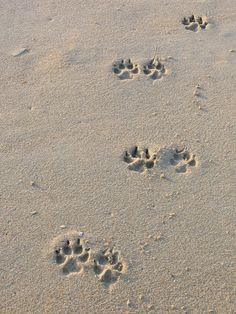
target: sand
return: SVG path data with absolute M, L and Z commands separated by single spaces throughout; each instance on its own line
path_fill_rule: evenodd
M 1 102 L 0 123 L 0 195 L 1 199 L 0 220 L 1 239 L 0 280 L 0 313 L 83 313 L 165 313 L 236 313 L 235 239 L 236 139 L 236 84 L 236 2 L 232 0 L 186 0 L 84 1 L 74 0 L 8 1 L 0 0 L 0 23 L 1 28 L 0 43 Z M 197 21 L 184 26 L 181 20 L 192 15 L 200 16 L 208 22 L 204 30 Z M 148 65 L 155 57 L 149 73 Z

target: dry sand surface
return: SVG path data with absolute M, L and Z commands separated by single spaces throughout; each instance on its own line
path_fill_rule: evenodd
M 120 314 L 135 313 L 236 314 L 235 220 L 236 162 L 236 0 L 134 0 L 130 1 L 106 0 L 29 0 L 0 0 L 0 105 L 0 228 L 1 232 L 0 253 L 0 314 L 31 313 Z

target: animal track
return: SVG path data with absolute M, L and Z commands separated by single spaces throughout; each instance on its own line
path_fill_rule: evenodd
M 153 168 L 156 161 L 156 154 L 150 154 L 149 148 L 141 149 L 137 146 L 133 146 L 129 151 L 125 151 L 123 156 L 123 160 L 130 165 L 127 167 L 131 170 L 139 172 L 143 172 L 146 168 L 147 169 Z
M 154 152 L 147 148 L 141 149 L 137 146 L 135 146 L 130 149 L 125 151 L 123 155 L 123 161 L 128 163 L 128 169 L 138 172 L 143 172 L 148 169 L 155 168 L 163 169 L 174 168 L 176 173 L 184 173 L 189 172 L 191 168 L 196 166 L 197 164 L 195 156 L 191 153 L 185 148 L 180 149 L 175 147 L 166 148 L 162 148 Z
M 109 287 L 110 285 L 115 283 L 120 277 L 121 276 L 124 269 L 124 264 L 123 266 L 122 260 L 120 256 L 120 253 L 113 248 L 108 247 L 108 248 L 97 253 L 94 258 L 94 271 L 99 280 L 104 283 L 105 286 Z
M 154 57 L 143 66 L 143 73 L 149 78 L 153 80 L 159 79 L 165 74 L 166 70 L 164 66 L 160 61 L 158 58 Z
M 83 271 L 84 265 L 89 262 L 90 256 L 90 249 L 89 247 L 85 247 L 85 245 L 83 241 L 80 237 L 70 237 L 69 235 L 69 237 L 62 240 L 57 243 L 56 244 L 54 252 L 54 260 L 55 262 L 59 267 L 64 275 L 69 275 L 73 273 L 76 274 L 80 273 Z
M 63 235 L 57 237 L 53 240 L 47 253 L 48 256 L 65 277 L 74 274 L 81 274 L 85 269 L 87 274 L 95 274 L 96 278 L 103 283 L 105 287 L 109 288 L 115 284 L 126 271 L 126 267 L 120 254 L 120 252 L 111 247 L 106 247 L 105 249 L 92 251 L 85 243 L 83 238 L 83 234 L 75 231 L 71 231 Z
M 160 167 L 163 168 L 174 166 L 176 174 L 177 173 L 186 173 L 191 167 L 195 167 L 196 165 L 196 161 L 195 157 L 196 156 L 191 153 L 185 148 L 180 148 L 182 149 L 176 148 L 164 148 L 159 151 L 158 156 L 159 154 L 159 159 L 158 159 Z
M 128 60 L 121 59 L 123 60 L 118 61 L 113 64 L 113 72 L 117 75 L 119 79 L 124 80 L 133 79 L 139 72 L 139 68 L 138 64 L 134 64 L 131 60 L 132 59 L 126 59 Z
M 182 23 L 185 27 L 185 29 L 190 30 L 196 32 L 200 30 L 205 30 L 208 24 L 206 17 L 196 17 L 195 15 L 191 15 L 191 16 L 187 18 L 185 16 L 182 20 Z

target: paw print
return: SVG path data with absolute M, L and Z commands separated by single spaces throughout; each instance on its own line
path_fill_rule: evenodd
M 113 71 L 115 75 L 117 75 L 119 79 L 124 80 L 133 79 L 139 72 L 139 68 L 138 64 L 134 64 L 131 60 L 132 59 L 127 59 L 126 61 L 122 59 L 123 60 L 118 61 L 113 64 Z
M 129 151 L 125 151 L 123 157 L 123 161 L 129 164 L 128 167 L 131 170 L 135 171 L 142 172 L 146 169 L 149 169 L 154 167 L 156 160 L 156 154 L 151 154 L 148 148 L 143 149 L 143 150 L 138 147 L 139 146 L 133 146 Z
M 203 30 L 207 28 L 208 23 L 206 19 L 206 17 L 197 17 L 193 15 L 192 15 L 188 18 L 184 17 L 182 21 L 182 23 L 185 27 L 185 29 L 193 31 Z
M 95 255 L 94 262 L 94 271 L 99 280 L 104 283 L 104 285 L 109 287 L 110 285 L 115 283 L 120 277 L 121 276 L 124 269 L 124 266 L 121 259 L 120 254 L 120 253 L 113 248 L 108 248 L 104 250 L 99 252 Z
M 178 173 L 183 173 L 187 172 L 188 168 L 196 166 L 196 164 L 195 155 L 194 155 L 184 148 L 179 150 L 178 149 L 174 149 L 173 152 L 173 158 L 170 159 L 170 163 L 175 166 L 175 171 Z
M 195 167 L 197 163 L 196 162 L 195 156 L 191 153 L 185 148 L 162 148 L 158 153 L 158 159 L 160 168 L 165 169 L 174 166 L 175 172 L 178 173 L 185 173 L 190 170 L 191 167 Z
M 166 71 L 165 67 L 160 61 L 158 58 L 154 57 L 143 66 L 143 73 L 149 78 L 153 80 L 155 80 L 159 79 L 164 75 Z
M 69 239 L 65 239 L 61 241 L 55 246 L 57 246 L 54 252 L 54 258 L 55 262 L 59 267 L 64 275 L 68 275 L 73 273 L 76 274 L 81 273 L 83 270 L 84 265 L 89 261 L 90 257 L 90 248 L 85 247 L 83 241 L 79 236 L 78 238 L 70 240 Z

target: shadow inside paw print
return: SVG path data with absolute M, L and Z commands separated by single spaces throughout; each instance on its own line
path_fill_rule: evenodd
M 121 260 L 120 254 L 119 252 L 114 250 L 114 248 L 108 248 L 104 250 L 99 252 L 95 255 L 94 262 L 94 271 L 99 280 L 104 283 L 104 285 L 109 287 L 110 285 L 115 283 L 118 280 L 122 273 L 124 266 Z
M 185 29 L 190 30 L 195 32 L 199 30 L 205 30 L 208 24 L 206 17 L 197 17 L 193 15 L 191 15 L 191 16 L 187 18 L 185 16 L 182 20 L 182 23 L 185 27 Z
M 156 154 L 152 154 L 150 153 L 148 148 L 142 149 L 141 149 L 137 146 L 133 146 L 129 151 L 125 150 L 123 157 L 123 161 L 129 164 L 128 167 L 131 170 L 135 171 L 142 172 L 146 169 L 149 169 L 154 167 L 156 159 Z
M 143 73 L 149 78 L 153 80 L 156 80 L 162 78 L 162 77 L 166 72 L 166 70 L 164 64 L 162 64 L 158 58 L 154 57 L 146 63 L 143 67 Z
M 119 79 L 124 80 L 133 79 L 135 75 L 137 75 L 139 72 L 139 68 L 138 64 L 134 64 L 131 59 L 127 59 L 126 61 L 122 59 L 123 60 L 118 61 L 113 64 L 113 72 L 117 75 Z
M 60 268 L 65 276 L 74 273 L 80 273 L 83 269 L 83 264 L 89 261 L 90 255 L 90 248 L 86 248 L 81 238 L 77 237 L 79 238 L 71 240 L 67 239 L 61 242 L 57 245 L 57 247 L 54 252 L 54 259 L 56 263 Z

